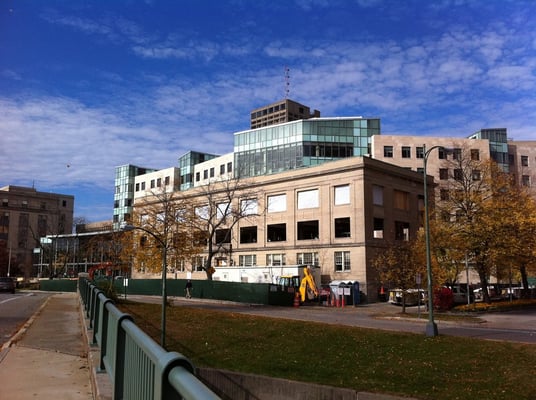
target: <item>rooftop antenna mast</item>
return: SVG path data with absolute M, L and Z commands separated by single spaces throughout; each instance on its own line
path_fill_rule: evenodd
M 287 100 L 289 95 L 290 87 L 290 70 L 286 65 L 285 68 L 285 99 Z

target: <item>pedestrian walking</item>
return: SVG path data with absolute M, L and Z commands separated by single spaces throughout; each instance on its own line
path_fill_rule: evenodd
M 185 286 L 185 296 L 186 298 L 190 298 L 192 297 L 192 293 L 193 287 L 191 280 L 187 280 L 187 282 Z

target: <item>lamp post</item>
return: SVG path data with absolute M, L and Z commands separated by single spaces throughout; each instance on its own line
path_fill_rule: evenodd
M 428 285 L 428 321 L 426 327 L 426 336 L 438 336 L 438 330 L 437 325 L 434 320 L 433 309 L 433 294 L 432 273 L 431 262 L 430 239 L 429 214 L 428 209 L 427 175 L 427 161 L 431 151 L 437 148 L 440 148 L 444 146 L 434 146 L 427 150 L 426 149 L 426 145 L 423 145 L 423 159 L 424 191 L 425 224 L 426 261 Z
M 127 225 L 122 226 L 122 230 L 125 231 L 140 230 L 150 235 L 161 245 L 162 249 L 162 289 L 161 332 L 161 347 L 165 349 L 166 345 L 166 315 L 167 293 L 166 289 L 167 263 L 167 241 L 162 240 L 159 236 L 149 230 L 145 229 L 145 228 L 127 224 Z

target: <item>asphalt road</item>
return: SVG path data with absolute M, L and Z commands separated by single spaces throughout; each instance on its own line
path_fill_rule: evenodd
M 26 292 L 18 291 L 14 294 L 0 293 L 0 347 L 10 339 L 41 306 L 50 294 L 45 292 Z
M 319 306 L 283 307 L 245 304 L 197 299 L 185 299 L 181 297 L 170 297 L 171 304 L 177 305 L 271 317 L 351 326 L 374 329 L 421 334 L 425 335 L 427 319 L 426 311 L 421 308 L 422 319 L 406 318 L 401 315 L 401 308 L 387 303 L 378 303 L 341 308 L 323 307 Z M 528 310 L 511 312 L 501 312 L 483 313 L 465 321 L 456 321 L 442 320 L 440 316 L 436 316 L 435 321 L 440 335 L 444 335 L 526 343 L 536 344 L 536 308 Z M 159 296 L 138 296 L 128 295 L 129 300 L 136 301 L 161 303 Z M 418 312 L 417 307 L 408 307 L 407 312 L 414 315 Z

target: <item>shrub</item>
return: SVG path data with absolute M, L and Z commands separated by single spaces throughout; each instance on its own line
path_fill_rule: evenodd
M 451 289 L 444 287 L 442 287 L 435 290 L 434 299 L 434 307 L 436 310 L 445 311 L 449 310 L 453 307 L 454 303 L 454 297 L 453 293 Z

